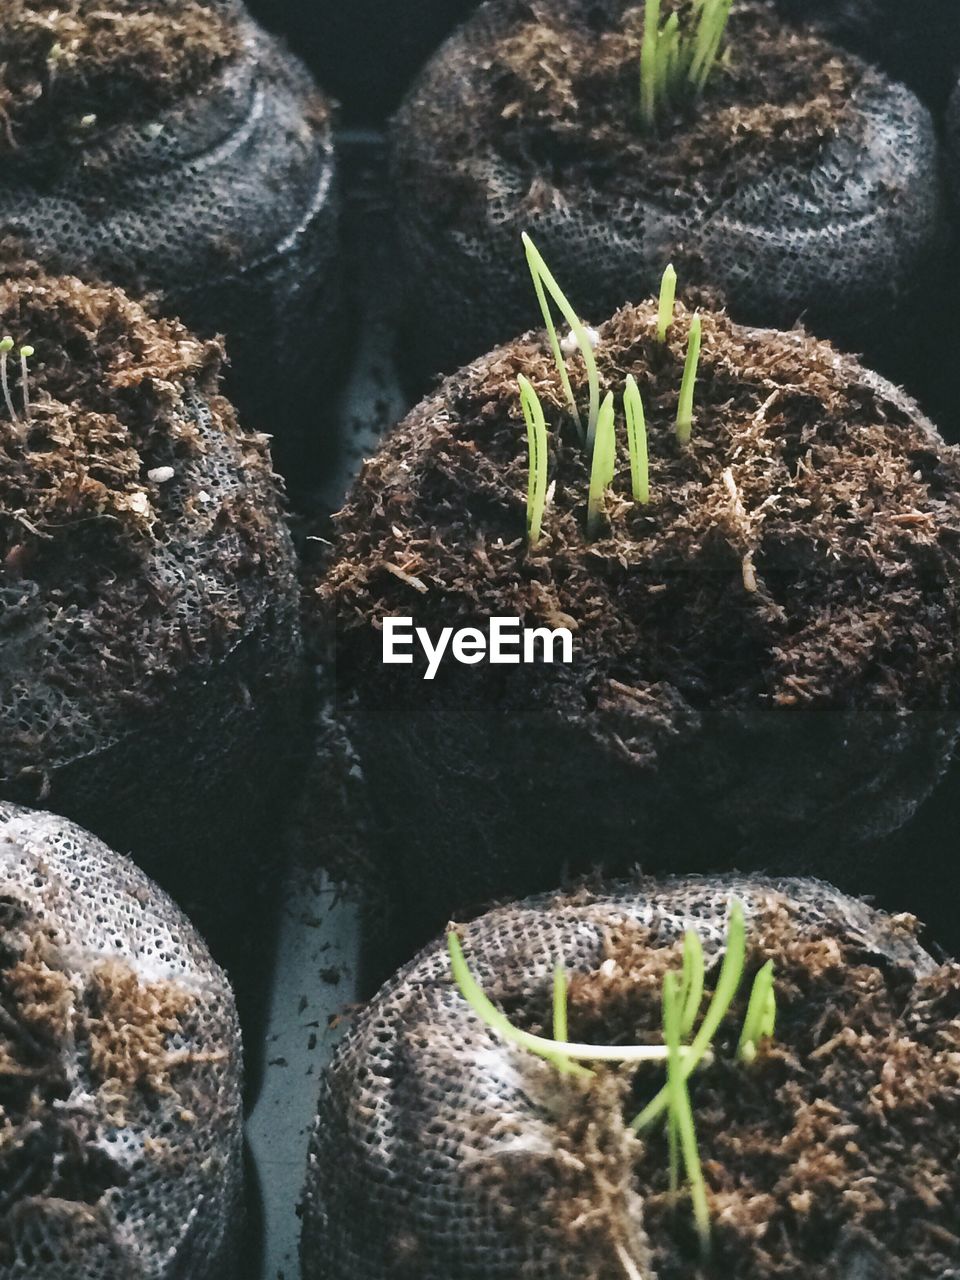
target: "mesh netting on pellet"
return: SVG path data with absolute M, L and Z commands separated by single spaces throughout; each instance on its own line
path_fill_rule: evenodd
M 858 350 L 890 347 L 891 326 L 902 345 L 905 313 L 942 246 L 937 142 L 930 113 L 905 87 L 823 40 L 787 27 L 768 0 L 749 0 L 734 7 L 729 37 L 735 68 L 738 50 L 764 33 L 769 82 L 761 94 L 799 74 L 796 90 L 770 114 L 759 101 L 738 102 L 739 87 L 720 114 L 713 97 L 739 82 L 746 94 L 752 89 L 750 66 L 717 72 L 695 116 L 701 132 L 726 119 L 730 130 L 714 139 L 705 134 L 689 160 L 677 159 L 690 122 L 668 129 L 660 143 L 644 138 L 632 121 L 638 110 L 642 7 L 624 0 L 491 0 L 453 35 L 424 70 L 393 123 L 393 168 L 411 325 L 406 336 L 424 373 L 445 372 L 529 327 L 537 318 L 519 236 L 528 230 L 575 305 L 589 319 L 652 292 L 666 263 L 673 258 L 684 282 L 717 289 L 737 320 L 789 328 L 798 319 Z M 744 164 L 744 149 L 759 148 L 749 164 Z M 609 70 L 596 72 L 595 61 L 609 59 Z M 783 58 L 780 76 L 770 59 Z
M 953 1125 L 960 1103 L 956 1062 L 958 967 L 938 967 L 916 942 L 909 921 L 884 915 L 818 881 L 729 879 L 615 884 L 503 906 L 459 930 L 471 972 L 514 1024 L 549 1036 L 556 964 L 567 970 L 571 1042 L 660 1045 L 660 990 L 666 968 L 679 969 L 683 932 L 696 930 L 707 954 L 707 992 L 713 991 L 733 898 L 745 907 L 749 973 L 773 956 L 778 994 L 778 1029 L 751 1069 L 733 1060 L 748 982 L 729 1028 L 716 1036 L 714 1061 L 690 1083 L 712 1221 L 712 1266 L 699 1270 L 687 1196 L 668 1193 L 666 1138 L 657 1131 L 634 1136 L 627 1124 L 663 1083 L 663 1067 L 601 1067 L 591 1080 L 573 1079 L 482 1024 L 453 982 L 446 946 L 438 940 L 389 982 L 358 1017 L 323 1079 L 305 1189 L 302 1257 L 305 1280 L 517 1280 L 650 1280 L 698 1274 L 802 1278 L 816 1272 L 831 1280 L 895 1274 L 926 1280 L 951 1274 L 960 1262 L 960 1244 L 950 1226 L 960 1206 Z
M 239 430 L 232 409 L 219 393 L 220 347 L 194 338 L 176 322 L 156 318 L 117 289 L 97 288 L 27 267 L 0 282 L 0 328 L 36 349 L 28 364 L 29 422 L 23 409 L 20 361 L 7 361 L 11 407 L 0 406 L 0 795 L 24 803 L 49 803 L 125 850 L 200 866 L 216 857 L 219 847 L 267 795 L 299 712 L 300 649 L 295 561 L 265 438 Z
M 239 4 L 178 0 L 159 13 L 143 0 L 122 0 L 108 10 L 90 0 L 60 9 L 32 0 L 15 0 L 0 19 L 0 107 L 6 107 L 6 132 L 0 131 L 0 233 L 15 236 L 33 253 L 79 274 L 91 273 L 134 291 L 157 291 L 165 308 L 205 335 L 226 334 L 231 378 L 247 427 L 282 434 L 305 430 L 304 407 L 312 407 L 330 362 L 329 344 L 337 306 L 338 201 L 331 109 L 297 59 L 253 24 Z
M 0 803 L 0 1279 L 9 1280 L 230 1280 L 242 1223 L 241 1045 L 231 989 L 187 919 L 145 875 L 82 829 L 56 816 Z

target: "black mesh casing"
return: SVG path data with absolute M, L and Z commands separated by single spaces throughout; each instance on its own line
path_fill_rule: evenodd
M 150 120 L 116 124 L 92 135 L 82 146 L 64 150 L 55 139 L 6 155 L 0 173 L 0 235 L 14 235 L 33 254 L 67 271 L 116 283 L 135 293 L 158 293 L 163 309 L 206 336 L 224 334 L 230 361 L 229 386 L 247 427 L 278 435 L 281 446 L 310 432 L 322 384 L 334 369 L 339 315 L 338 246 L 339 197 L 331 110 L 301 64 L 230 2 L 242 35 L 241 52 L 208 85 Z
M 301 1252 L 304 1280 L 446 1280 L 452 1276 L 483 1280 L 602 1280 L 627 1274 L 653 1280 L 649 1243 L 644 1228 L 644 1199 L 631 1168 L 638 1142 L 626 1128 L 627 1099 L 616 1085 L 600 1095 L 593 1124 L 577 1130 L 568 1122 L 579 1092 L 545 1062 L 501 1040 L 475 1016 L 453 982 L 446 945 L 437 940 L 388 982 L 359 1016 L 324 1076 L 307 1168 Z M 936 968 L 930 957 L 888 917 L 818 881 L 732 878 L 718 880 L 634 881 L 502 906 L 459 930 L 472 973 L 497 1003 L 511 1011 L 549 1008 L 556 965 L 561 957 L 569 976 L 600 970 L 610 938 L 634 927 L 652 930 L 657 948 L 671 946 L 690 928 L 698 931 L 710 964 L 723 947 L 729 903 L 735 896 L 744 906 L 749 936 L 754 915 L 784 909 L 802 939 L 840 939 L 863 948 L 877 968 L 897 965 L 922 977 Z M 879 1274 L 855 1248 L 850 1258 L 823 1257 L 824 1274 L 848 1280 Z M 618 1245 L 636 1267 L 629 1273 L 618 1259 Z
M 717 288 L 736 320 L 788 328 L 802 317 L 811 329 L 857 351 L 903 346 L 908 318 L 944 239 L 936 134 L 930 113 L 910 90 L 874 71 L 866 71 L 838 129 L 814 162 L 779 167 L 716 197 L 678 201 L 666 190 L 659 199 L 646 194 L 654 180 L 644 174 L 635 194 L 618 197 L 569 186 L 550 202 L 531 199 L 539 171 L 506 157 L 462 127 L 472 95 L 480 95 L 499 40 L 532 15 L 526 0 L 490 0 L 451 37 L 427 66 L 396 116 L 392 134 L 392 159 L 409 314 L 416 319 L 404 336 L 422 373 L 446 372 L 534 324 L 538 314 L 520 243 L 521 232 L 529 232 L 579 313 L 592 320 L 655 291 L 667 261 L 696 260 L 696 282 Z M 549 13 L 580 15 L 580 0 L 553 0 Z M 604 9 L 623 9 L 625 0 L 605 0 Z
M 0 802 L 0 947 L 7 967 L 35 948 L 68 990 L 58 1068 L 71 1087 L 59 1102 L 44 1101 L 28 1123 L 0 1108 L 5 1160 L 18 1161 L 8 1143 L 60 1146 L 63 1161 L 80 1153 L 101 1184 L 98 1194 L 14 1190 L 5 1184 L 0 1234 L 0 1280 L 233 1280 L 241 1240 L 243 1184 L 240 1033 L 230 987 L 186 917 L 141 871 L 82 829 L 58 817 Z M 177 1029 L 163 1037 L 158 1069 L 170 1077 L 156 1088 L 141 1082 L 129 1090 L 119 1079 L 99 1076 L 91 1066 L 89 1013 L 95 979 L 105 966 L 120 966 L 151 999 L 164 989 L 186 1004 Z M 180 1066 L 165 1066 L 172 1055 L 183 1058 Z

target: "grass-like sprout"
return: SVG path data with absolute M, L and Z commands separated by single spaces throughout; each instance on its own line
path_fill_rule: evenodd
M 548 471 L 548 443 L 545 417 L 541 403 L 534 388 L 527 378 L 520 374 L 518 379 L 522 409 L 527 428 L 529 457 L 529 468 L 527 510 L 527 534 L 530 545 L 536 545 L 540 538 L 546 502 Z
M 19 419 L 13 403 L 9 384 L 8 357 L 14 346 L 13 338 L 8 335 L 0 339 L 0 384 L 6 407 L 13 423 L 18 423 Z
M 702 333 L 702 322 L 699 314 L 694 314 L 690 326 L 686 359 L 680 394 L 676 426 L 676 433 L 679 443 L 684 446 L 689 444 L 692 433 L 694 406 L 694 395 L 701 351 Z
M 641 91 L 641 118 L 646 129 L 651 132 L 655 126 L 659 110 L 658 76 L 659 64 L 658 58 L 660 35 L 660 0 L 646 0 L 644 12 L 644 32 L 641 50 L 640 83 Z
M 649 503 L 649 468 L 648 445 L 645 416 L 641 395 L 635 379 L 632 374 L 627 376 L 623 399 L 630 461 L 632 494 L 634 502 L 644 506 Z
M 659 120 L 702 94 L 718 60 L 729 19 L 733 0 L 694 0 L 691 11 L 682 26 L 679 14 L 674 11 L 661 25 L 661 0 L 645 0 L 644 27 L 640 61 L 640 111 L 642 127 L 648 132 L 654 132 Z
M 568 985 L 566 971 L 562 963 L 558 963 L 555 969 L 554 978 L 553 1003 L 553 1039 L 562 1045 L 568 1041 Z M 569 1058 L 563 1057 L 558 1062 L 558 1067 L 564 1074 L 572 1073 L 573 1065 Z
M 23 411 L 25 420 L 29 423 L 30 417 L 29 379 L 28 372 L 28 361 L 35 353 L 34 346 L 24 345 L 19 350 L 21 374 L 21 387 L 23 403 Z
M 703 0 L 699 15 L 694 44 L 694 52 L 687 78 L 697 94 L 702 93 L 717 61 L 732 7 L 732 0 Z
M 667 1066 L 669 1171 L 671 1192 L 679 1191 L 679 1168 L 681 1155 L 690 1190 L 696 1227 L 703 1255 L 709 1254 L 711 1235 L 709 1208 L 696 1135 L 695 1121 L 682 1056 L 683 1002 L 680 983 L 675 972 L 669 972 L 664 976 L 663 993 L 663 1025 L 665 1042 L 668 1048 Z
M 772 1038 L 775 1032 L 777 1011 L 774 968 L 773 961 L 768 961 L 758 972 L 752 991 L 737 1052 L 738 1059 L 749 1064 L 755 1060 L 759 1043 L 763 1038 Z
M 608 393 L 602 404 L 598 369 L 590 334 L 557 284 L 527 232 L 522 235 L 526 256 L 567 403 L 586 443 L 590 465 L 587 536 L 595 539 L 601 527 L 605 493 L 614 479 L 616 464 L 616 435 L 613 393 Z M 519 377 L 521 403 L 527 427 L 530 462 L 528 492 L 527 528 L 529 543 L 534 546 L 541 536 L 547 489 L 547 462 L 546 425 L 542 405 L 528 378 Z M 630 463 L 632 497 L 636 504 L 645 505 L 650 502 L 649 453 L 645 410 L 635 376 L 627 376 L 623 397 Z M 691 441 L 694 418 L 694 401 L 702 347 L 702 320 L 697 312 L 690 321 L 686 357 L 676 419 L 676 438 L 683 447 Z M 575 343 L 580 349 L 587 371 L 590 398 L 589 419 L 585 434 L 563 353 Z M 672 264 L 666 267 L 661 280 L 657 320 L 657 339 L 665 344 L 674 317 L 678 276 Z M 571 339 L 560 342 L 551 310 L 551 297 L 571 328 Z M 698 12 L 705 11 L 713 0 L 694 0 Z M 648 15 L 660 12 L 658 8 L 648 8 Z
M 685 1040 L 692 1035 L 703 999 L 705 980 L 705 964 L 703 950 L 698 933 L 688 929 L 684 939 L 681 984 L 681 1036 Z
M 658 340 L 662 343 L 666 342 L 667 334 L 672 323 L 676 297 L 677 281 L 677 274 L 672 264 L 668 264 L 663 274 L 660 287 L 658 317 Z
M 575 398 L 547 296 L 549 294 L 572 331 L 584 361 L 587 373 L 589 390 L 589 412 L 586 436 L 587 447 L 592 449 L 596 433 L 600 407 L 600 390 L 599 377 L 592 343 L 584 325 L 553 276 L 529 235 L 525 231 L 522 236 L 527 261 L 564 392 L 576 424 L 583 435 L 582 419 Z
M 713 996 L 702 1023 L 684 1060 L 683 1070 L 688 1079 L 709 1049 L 739 989 L 742 980 L 745 960 L 745 925 L 742 905 L 735 901 L 731 908 L 726 945 L 721 970 Z M 630 1124 L 634 1132 L 644 1132 L 663 1116 L 669 1106 L 669 1094 L 664 1087 Z
M 590 1045 L 547 1038 L 526 1032 L 514 1026 L 509 1020 L 488 998 L 467 964 L 459 937 L 455 930 L 449 930 L 447 939 L 452 975 L 461 994 L 473 1011 L 487 1027 L 503 1040 L 516 1045 L 547 1061 L 563 1070 L 569 1065 L 579 1074 L 589 1076 L 593 1074 L 576 1064 L 583 1062 L 637 1064 L 667 1062 L 668 1051 L 665 1045 Z M 692 1050 L 683 1047 L 681 1054 L 684 1064 Z
M 713 1060 L 711 1045 L 742 983 L 746 953 L 746 932 L 742 905 L 735 900 L 731 906 L 724 956 L 714 994 L 692 1044 L 684 1043 L 693 1033 L 703 999 L 705 976 L 704 950 L 698 934 L 691 929 L 684 936 L 682 970 L 665 974 L 662 992 L 663 1046 L 596 1046 L 568 1043 L 568 981 L 562 962 L 553 971 L 553 1040 L 520 1030 L 488 998 L 468 967 L 457 932 L 451 929 L 447 937 L 452 974 L 463 998 L 486 1026 L 502 1039 L 525 1049 L 551 1063 L 562 1074 L 594 1075 L 578 1062 L 665 1063 L 668 1082 L 631 1125 L 632 1131 L 641 1133 L 666 1116 L 671 1190 L 678 1191 L 681 1159 L 691 1193 L 696 1227 L 704 1256 L 710 1248 L 709 1208 L 696 1135 L 696 1126 L 687 1083 L 696 1068 Z M 768 961 L 758 972 L 752 990 L 736 1056 L 743 1062 L 753 1062 L 760 1039 L 774 1034 L 776 1013 L 773 963 Z
M 587 533 L 590 538 L 596 538 L 602 520 L 605 494 L 613 480 L 616 466 L 616 439 L 614 401 L 613 393 L 609 392 L 605 398 L 600 410 L 597 426 L 592 458 L 588 506 Z

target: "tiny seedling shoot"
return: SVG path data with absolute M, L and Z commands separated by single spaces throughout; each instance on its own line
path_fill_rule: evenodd
M 528 234 L 522 236 L 528 264 L 565 399 L 590 461 L 587 536 L 595 540 L 601 532 L 605 496 L 615 477 L 617 450 L 615 393 L 609 391 L 603 399 L 593 339 Z M 547 426 L 543 406 L 530 380 L 522 376 L 518 378 L 521 408 L 527 428 L 529 463 L 527 514 L 528 544 L 534 548 L 541 539 L 548 490 Z M 650 502 L 649 460 L 646 415 L 636 378 L 631 374 L 627 376 L 622 399 L 630 463 L 632 499 L 640 506 Z M 678 442 L 686 447 L 691 441 L 694 418 L 694 400 L 702 343 L 702 322 L 698 313 L 692 318 L 675 428 Z M 551 297 L 571 329 L 571 338 L 584 359 L 589 389 L 589 409 L 586 432 L 550 307 Z M 673 321 L 678 277 L 672 265 L 667 265 L 661 281 L 657 321 L 657 340 L 665 345 Z
M 589 390 L 589 412 L 586 439 L 588 449 L 592 449 L 600 407 L 600 384 L 592 343 L 584 325 L 554 278 L 543 258 L 526 232 L 522 237 L 529 268 L 561 381 L 573 417 L 582 434 L 582 421 L 573 393 L 547 295 L 549 293 L 573 333 L 587 370 Z
M 645 0 L 643 37 L 640 64 L 640 118 L 645 131 L 653 133 L 661 120 L 688 105 L 702 94 L 719 60 L 733 0 L 695 0 L 683 17 L 675 10 L 662 22 L 662 0 Z
M 584 1063 L 655 1064 L 665 1066 L 666 1083 L 629 1126 L 636 1133 L 645 1133 L 662 1121 L 667 1129 L 670 1190 L 679 1191 L 681 1163 L 690 1192 L 695 1224 L 703 1253 L 709 1252 L 711 1231 L 707 1193 L 700 1158 L 688 1081 L 695 1071 L 712 1063 L 714 1041 L 743 982 L 746 954 L 746 930 L 742 905 L 735 900 L 731 905 L 725 949 L 714 992 L 697 1030 L 705 989 L 705 959 L 699 935 L 691 929 L 684 936 L 681 971 L 665 974 L 662 991 L 662 1045 L 586 1045 L 568 1041 L 568 979 L 562 961 L 554 971 L 552 1039 L 518 1029 L 490 1000 L 469 968 L 458 933 L 451 929 L 447 938 L 452 975 L 462 996 L 479 1019 L 501 1039 L 549 1062 L 560 1074 L 589 1078 L 594 1074 Z M 756 975 L 736 1053 L 745 1068 L 756 1060 L 760 1044 L 775 1034 L 776 1004 L 773 963 L 768 961 Z
M 10 383 L 9 357 L 14 348 L 14 339 L 6 334 L 0 341 L 0 387 L 7 412 L 13 424 L 19 424 L 21 420 L 14 405 Z M 34 348 L 29 345 L 23 345 L 18 350 L 19 362 L 23 420 L 29 424 L 31 411 L 29 388 L 29 373 L 28 360 L 34 356 Z
M 546 502 L 547 487 L 548 445 L 546 422 L 542 406 L 529 380 L 521 375 L 519 381 L 522 408 L 528 431 L 529 468 L 527 519 L 527 533 L 530 545 L 535 546 L 540 539 Z
M 17 423 L 19 419 L 11 395 L 9 379 L 8 357 L 14 346 L 14 341 L 11 336 L 7 335 L 0 339 L 0 383 L 6 408 L 13 423 Z

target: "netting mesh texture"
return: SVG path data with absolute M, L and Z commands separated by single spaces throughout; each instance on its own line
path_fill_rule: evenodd
M 653 292 L 666 261 L 687 262 L 685 278 L 717 287 L 737 320 L 789 328 L 802 315 L 814 329 L 859 349 L 884 345 L 886 329 L 903 310 L 941 247 L 942 227 L 936 137 L 930 113 L 907 88 L 868 70 L 815 163 L 783 164 L 713 198 L 695 190 L 680 207 L 642 173 L 634 191 L 617 198 L 553 181 L 534 164 L 508 159 L 468 125 L 501 41 L 523 21 L 584 22 L 584 7 L 571 0 L 536 5 L 519 0 L 492 0 L 451 37 L 426 68 L 397 115 L 393 132 L 393 163 L 404 269 L 417 324 L 409 339 L 425 372 L 447 371 L 536 323 L 536 305 L 523 265 L 519 235 L 528 230 L 580 312 L 594 318 Z M 626 0 L 605 0 L 601 10 L 622 13 Z
M 197 91 L 147 121 L 116 122 L 67 151 L 50 142 L 28 146 L 5 156 L 0 181 L 0 233 L 15 236 L 35 254 L 68 271 L 95 276 L 137 291 L 157 292 L 167 313 L 178 315 L 203 335 L 226 334 L 231 384 L 248 427 L 282 434 L 305 430 L 303 399 L 326 374 L 331 330 L 337 311 L 338 190 L 330 108 L 300 63 L 235 7 L 242 52 Z
M 371 857 L 402 906 L 400 916 L 434 932 L 451 910 L 555 886 L 564 868 L 621 870 L 626 856 L 655 871 L 755 868 L 826 875 L 846 888 L 875 891 L 887 856 L 881 841 L 910 817 L 944 774 L 958 733 L 955 656 L 957 456 L 906 396 L 824 343 L 733 326 L 705 340 L 698 394 L 698 460 L 708 458 L 708 439 L 724 440 L 702 472 L 703 490 L 684 484 L 676 511 L 667 513 L 669 439 L 650 417 L 651 474 L 660 505 L 618 544 L 615 522 L 594 549 L 582 539 L 582 507 L 567 527 L 559 514 L 584 497 L 557 453 L 550 475 L 558 480 L 541 552 L 522 549 L 526 472 L 515 398 L 515 371 L 522 367 L 541 388 L 554 378 L 546 339 L 534 333 L 473 363 L 421 403 L 369 459 L 337 518 L 337 537 L 318 592 L 313 622 L 326 627 L 325 677 L 336 696 L 333 718 L 318 734 L 319 766 L 344 844 L 354 817 L 355 875 L 369 882 Z M 462 668 L 447 662 L 429 683 L 415 670 L 382 665 L 381 617 L 409 614 L 436 639 L 442 626 L 481 626 L 489 616 L 521 616 L 525 627 L 574 623 L 576 640 L 572 665 Z M 762 565 L 760 594 L 744 592 L 738 573 L 709 558 L 730 534 L 725 512 L 709 505 L 729 465 L 747 510 L 765 514 L 755 563 Z M 650 307 L 626 310 L 600 328 L 605 386 L 617 387 L 628 372 L 647 380 L 657 358 L 642 345 L 656 314 Z M 910 530 L 922 508 L 932 513 L 944 558 L 934 574 L 926 535 L 875 578 L 882 526 Z M 675 530 L 705 502 L 704 536 L 663 564 L 655 563 L 651 530 Z M 921 457 L 939 458 L 930 490 L 900 502 Z M 801 650 L 799 684 L 767 684 L 763 671 Z M 713 351 L 735 375 L 717 391 L 718 416 L 710 412 Z M 751 435 L 757 412 L 780 459 L 771 465 Z M 922 618 L 932 626 L 925 640 L 893 638 Z M 840 680 L 813 688 L 841 651 Z M 785 413 L 761 406 L 790 386 Z M 880 521 L 858 549 L 864 511 Z M 696 678 L 684 676 L 682 653 L 696 654 Z M 385 566 L 402 566 L 425 590 L 417 590 Z M 926 655 L 947 663 L 930 683 Z M 581 367 L 571 363 L 578 394 L 585 399 Z M 813 465 L 797 469 L 793 440 Z M 610 600 L 609 629 L 594 633 Z M 862 448 L 872 479 L 853 463 Z M 860 628 L 870 617 L 878 619 L 871 639 Z M 660 387 L 651 385 L 645 402 L 659 403 Z M 762 480 L 746 497 L 751 472 Z M 898 682 L 905 701 L 887 696 Z
M 270 788 L 298 711 L 301 660 L 295 559 L 265 439 L 241 432 L 218 390 L 218 350 L 153 317 L 119 292 L 29 274 L 4 282 L 3 327 L 36 342 L 33 432 L 22 441 L 14 424 L 4 420 L 0 472 L 11 506 L 0 521 L 4 566 L 0 593 L 0 795 L 22 803 L 45 802 L 90 827 L 123 850 L 202 865 L 210 860 L 210 838 L 244 822 Z M 113 467 L 129 468 L 129 477 L 116 482 Z
M 615 1089 L 599 1097 L 593 1123 L 578 1131 L 569 1121 L 570 1092 L 557 1083 L 556 1069 L 501 1041 L 479 1022 L 453 984 L 445 945 L 437 941 L 388 983 L 358 1018 L 323 1080 L 306 1181 L 302 1261 L 306 1280 L 447 1280 L 451 1275 L 476 1279 L 615 1280 L 629 1274 L 652 1276 L 642 1194 L 630 1171 L 636 1151 L 623 1119 L 624 1099 Z M 472 971 L 493 999 L 516 1019 L 520 1009 L 538 1009 L 537 1021 L 550 1006 L 555 963 L 561 955 L 572 982 L 604 965 L 610 939 L 635 926 L 653 933 L 652 948 L 670 947 L 691 927 L 701 935 L 709 965 L 724 945 L 728 905 L 733 895 L 745 905 L 748 933 L 771 907 L 784 911 L 801 938 L 854 940 L 878 966 L 895 965 L 926 975 L 936 967 L 912 938 L 879 913 L 817 881 L 728 880 L 625 883 L 565 897 L 535 899 L 499 908 L 460 930 Z M 822 1260 L 826 1274 L 847 1279 L 877 1274 L 855 1248 L 847 1265 L 832 1255 Z M 636 1272 L 625 1270 L 617 1246 L 634 1260 Z
M 242 1183 L 241 1046 L 233 999 L 227 982 L 186 918 L 142 873 L 85 831 L 57 817 L 0 803 L 0 1200 L 0 1278 L 19 1280 L 229 1280 L 240 1227 Z

